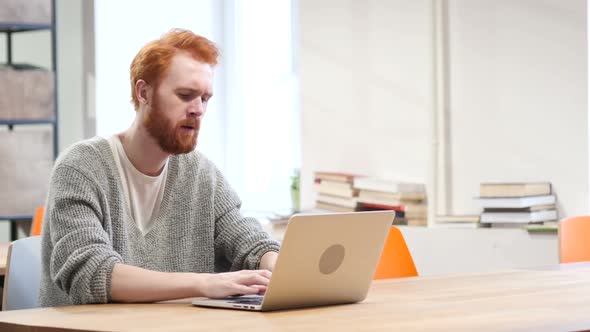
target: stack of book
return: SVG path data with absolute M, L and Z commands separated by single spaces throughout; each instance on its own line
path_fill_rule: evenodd
M 313 189 L 317 192 L 316 204 L 316 208 L 324 210 L 339 212 L 349 212 L 356 211 L 357 204 L 356 199 L 358 195 L 358 191 L 352 187 L 353 181 L 356 175 L 347 173 L 327 172 L 315 172 Z
M 271 227 L 271 230 L 272 234 L 277 233 L 284 233 L 287 227 L 290 218 L 295 214 L 291 212 L 275 212 L 271 215 L 266 217 L 268 220 Z
M 556 207 L 556 197 L 552 193 L 551 184 L 547 182 L 541 183 L 482 183 L 480 186 L 480 193 L 479 202 L 483 209 L 480 221 L 483 224 L 491 224 L 492 227 L 527 227 L 537 228 L 541 226 L 543 228 L 557 228 L 558 213 Z
M 389 210 L 393 210 L 397 212 L 393 223 L 396 224 L 416 226 L 426 226 L 427 213 L 425 188 L 424 184 L 418 183 L 412 183 L 369 177 L 358 177 L 354 179 L 353 188 L 358 190 L 357 207 L 358 211 Z

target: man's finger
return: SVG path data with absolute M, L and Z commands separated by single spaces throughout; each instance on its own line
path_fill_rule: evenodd
M 260 290 L 257 287 L 253 286 L 249 286 L 237 284 L 234 288 L 234 292 L 230 295 L 238 295 L 236 294 L 245 295 L 254 295 L 258 294 Z
M 271 278 L 272 274 L 272 272 L 268 270 L 257 270 L 257 272 L 258 272 L 263 276 L 269 279 Z
M 248 276 L 245 276 L 242 280 L 241 278 L 241 283 L 245 285 L 264 285 L 264 286 L 268 285 L 269 281 L 269 279 L 261 275 L 257 274 L 252 274 Z
M 266 291 L 267 290 L 267 286 L 257 285 L 253 285 L 250 287 L 254 287 L 258 289 L 258 293 L 259 295 L 263 295 Z
M 270 279 L 273 273 L 267 270 L 254 270 L 252 272 L 265 278 Z

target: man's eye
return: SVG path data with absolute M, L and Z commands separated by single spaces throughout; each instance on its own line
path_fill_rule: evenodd
M 192 99 L 192 94 L 178 94 L 178 97 L 183 100 L 186 101 L 188 101 Z

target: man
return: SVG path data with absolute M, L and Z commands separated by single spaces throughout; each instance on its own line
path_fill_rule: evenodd
M 209 40 L 185 30 L 172 30 L 161 38 L 149 43 L 140 50 L 131 64 L 132 99 L 137 116 L 129 129 L 108 139 L 94 138 L 74 145 L 61 155 L 53 170 L 46 208 L 42 241 L 42 274 L 40 301 L 42 306 L 116 302 L 149 302 L 200 296 L 219 298 L 237 294 L 255 294 L 265 291 L 280 247 L 264 232 L 256 220 L 242 217 L 239 210 L 241 202 L 212 162 L 194 149 L 207 104 L 213 94 L 213 67 L 217 64 L 218 50 Z

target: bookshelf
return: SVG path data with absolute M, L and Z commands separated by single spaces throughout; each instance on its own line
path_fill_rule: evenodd
M 56 7 L 55 0 L 37 0 L 35 1 L 21 2 L 13 1 L 3 2 L 0 6 L 4 14 L 0 16 L 0 33 L 6 35 L 6 70 L 0 71 L 0 75 L 18 75 L 33 72 L 27 68 L 19 68 L 14 58 L 13 38 L 20 33 L 35 31 L 49 31 L 51 40 L 51 66 L 47 80 L 36 81 L 37 85 L 45 82 L 51 82 L 53 86 L 51 92 L 47 85 L 45 88 L 50 94 L 48 110 L 52 108 L 49 116 L 40 111 L 41 115 L 35 115 L 34 109 L 27 108 L 25 114 L 15 114 L 16 110 L 10 113 L 10 109 L 4 110 L 0 109 L 0 126 L 8 127 L 8 132 L 16 135 L 15 126 L 49 126 L 51 131 L 49 136 L 52 141 L 50 145 L 51 150 L 50 154 L 52 161 L 58 156 L 58 136 L 57 71 L 56 30 Z M 7 205 L 0 206 L 0 220 L 8 220 L 10 224 L 10 239 L 14 241 L 17 237 L 17 224 L 24 221 L 31 221 L 34 208 L 23 214 L 23 211 L 11 210 Z M 0 175 L 7 177 L 1 180 L 5 183 L 12 181 L 16 184 L 20 184 L 21 177 L 28 175 L 20 170 L 11 175 L 9 167 L 4 170 L 6 173 Z M 23 107 L 23 111 L 26 106 L 25 98 L 36 99 L 28 95 L 30 91 L 26 91 L 23 83 Z M 27 159 L 19 160 L 17 166 L 27 170 Z M 8 145 L 18 141 L 14 139 L 0 141 L 0 145 L 4 144 Z M 50 9 L 49 18 L 43 15 L 47 12 L 39 13 L 34 11 L 43 9 Z M 40 136 L 31 138 L 33 142 L 40 142 L 39 137 L 46 138 L 41 134 Z M 33 195 L 24 193 L 22 198 L 26 200 Z M 6 147 L 1 148 L 17 150 L 20 146 Z M 15 12 L 23 15 L 16 19 Z M 38 68 L 40 75 L 47 73 Z M 26 192 L 27 184 L 21 189 Z M 37 174 L 28 174 L 31 178 Z M 42 204 L 42 202 L 33 202 L 37 204 Z M 31 87 L 31 91 L 37 91 Z M 8 188 L 12 188 L 9 183 Z

